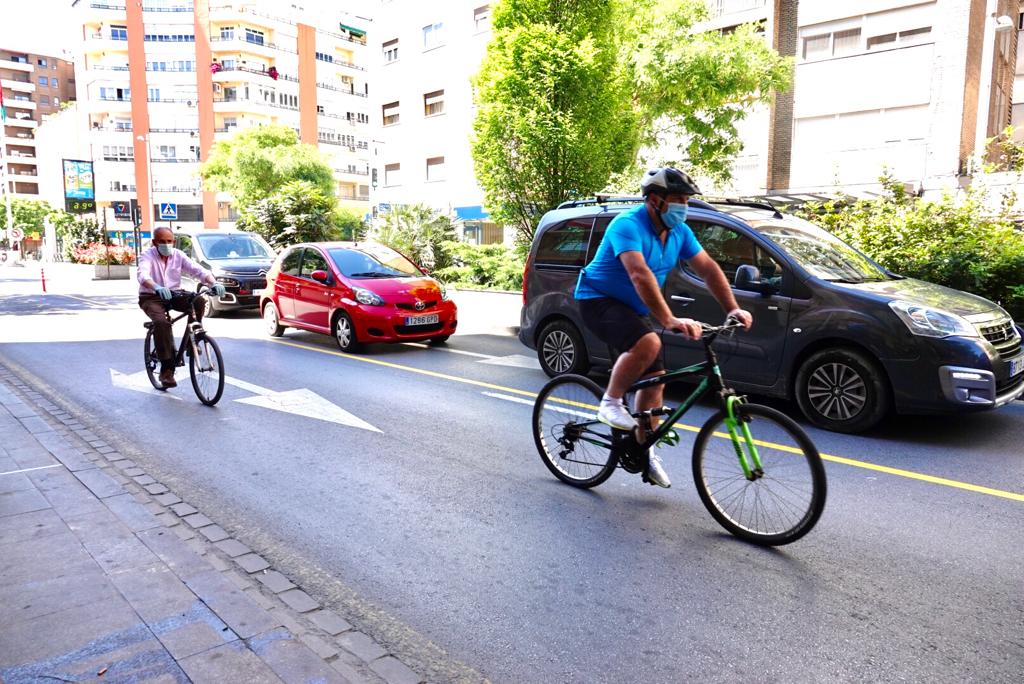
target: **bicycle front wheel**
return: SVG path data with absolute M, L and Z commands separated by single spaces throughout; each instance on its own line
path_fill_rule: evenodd
M 224 387 L 224 371 L 221 352 L 215 341 L 204 334 L 194 340 L 195 346 L 189 357 L 189 364 L 191 381 L 196 394 L 202 403 L 209 406 L 215 405 L 221 397 Z
M 742 467 L 725 423 L 725 413 L 721 410 L 709 418 L 700 431 L 694 445 L 692 466 L 696 487 L 703 503 L 711 514 L 723 527 L 736 536 L 760 545 L 774 546 L 790 543 L 802 537 L 814 527 L 824 508 L 826 497 L 826 476 L 820 456 L 812 441 L 797 423 L 777 410 L 756 404 L 736 404 L 736 418 L 745 420 L 761 462 L 761 472 L 748 479 Z M 739 443 L 745 454 L 750 454 L 742 431 L 738 425 Z
M 594 487 L 606 481 L 615 470 L 617 460 L 612 450 L 612 428 L 597 421 L 596 413 L 603 392 L 593 380 L 577 375 L 561 375 L 547 383 L 538 396 L 533 410 L 533 429 L 536 446 L 546 466 L 557 478 L 571 485 L 582 488 Z
M 151 328 L 147 330 L 144 345 L 144 364 L 147 375 L 153 387 L 159 390 L 165 390 L 164 386 L 159 380 L 159 376 L 160 361 L 157 357 L 155 349 L 154 333 Z

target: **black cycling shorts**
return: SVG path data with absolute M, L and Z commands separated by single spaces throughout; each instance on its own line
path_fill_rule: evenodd
M 606 297 L 602 298 L 578 300 L 583 321 L 588 329 L 603 342 L 610 346 L 616 355 L 629 350 L 646 334 L 655 332 L 654 325 L 649 316 L 639 314 L 629 306 L 617 299 Z M 665 370 L 660 354 L 645 372 L 643 377 Z

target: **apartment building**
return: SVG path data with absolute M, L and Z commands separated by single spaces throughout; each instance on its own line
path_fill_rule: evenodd
M 3 127 L 3 143 L 0 148 L 7 174 L 8 190 L 15 198 L 36 199 L 39 193 L 39 185 L 35 133 L 38 126 L 51 114 L 60 110 L 62 104 L 75 100 L 76 86 L 73 63 L 61 58 L 0 48 L 0 86 L 7 117 Z
M 97 205 L 106 212 L 114 201 L 138 198 L 145 232 L 169 221 L 160 219 L 160 205 L 175 204 L 178 218 L 172 223 L 212 228 L 233 223 L 237 213 L 228 195 L 203 189 L 198 176 L 200 162 L 206 159 L 214 142 L 242 128 L 277 123 L 294 127 L 302 142 L 318 146 L 331 160 L 341 204 L 366 213 L 369 207 L 369 125 L 365 27 L 339 9 L 313 14 L 278 2 L 234 0 L 105 0 L 101 2 L 78 0 L 74 3 L 82 33 L 82 56 L 77 65 L 81 105 L 95 167 Z
M 913 189 L 928 195 L 968 182 L 972 157 L 983 151 L 985 140 L 1008 126 L 1014 111 L 1013 88 L 1017 63 L 1019 7 L 1017 0 L 865 0 L 855 3 L 837 3 L 830 0 L 714 0 L 711 4 L 713 19 L 702 26 L 703 30 L 727 30 L 744 22 L 764 22 L 767 38 L 780 53 L 795 58 L 795 77 L 792 89 L 750 116 L 740 131 L 746 147 L 734 166 L 734 183 L 725 190 L 750 195 L 764 194 L 785 202 L 841 192 L 866 197 L 879 190 L 877 179 L 885 169 Z
M 480 0 L 455 0 L 443 3 L 425 3 L 412 0 L 393 0 L 381 3 L 374 18 L 373 53 L 375 88 L 371 101 L 371 114 L 378 129 L 372 162 L 377 175 L 374 193 L 375 212 L 388 211 L 392 206 L 423 203 L 452 215 L 466 240 L 475 243 L 501 242 L 504 238 L 503 229 L 490 221 L 483 205 L 483 193 L 476 181 L 470 150 L 474 106 L 471 77 L 478 70 L 490 38 L 490 5 Z

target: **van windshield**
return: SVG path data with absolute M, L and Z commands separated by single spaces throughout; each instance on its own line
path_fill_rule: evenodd
M 761 235 L 771 240 L 784 250 L 798 263 L 812 275 L 829 281 L 855 283 L 890 280 L 886 272 L 872 260 L 835 236 L 807 221 L 794 217 L 788 217 L 783 220 L 774 219 L 751 222 Z
M 266 260 L 275 258 L 273 252 L 262 242 L 251 235 L 241 234 L 237 235 L 198 235 L 197 239 L 205 256 L 210 260 L 239 259 L 255 259 Z

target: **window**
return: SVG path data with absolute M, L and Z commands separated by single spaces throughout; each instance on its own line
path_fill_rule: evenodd
M 55 88 L 59 87 L 58 79 L 56 77 L 52 77 L 50 81 L 50 83 L 51 87 Z
M 400 164 L 397 163 L 385 165 L 384 182 L 384 186 L 390 186 L 399 185 L 401 180 L 400 173 Z
M 838 56 L 847 55 L 858 52 L 861 48 L 861 29 L 857 28 L 843 31 L 838 31 L 833 34 L 833 56 Z
M 253 44 L 262 45 L 264 44 L 264 32 L 249 28 L 245 28 L 245 41 Z
M 302 261 L 302 265 L 300 275 L 302 277 L 311 279 L 312 272 L 318 270 L 330 272 L 325 258 L 317 249 L 307 248 L 304 253 Z
M 490 5 L 485 5 L 474 9 L 474 22 L 475 30 L 477 33 L 490 29 Z
M 44 76 L 39 76 L 38 81 L 39 85 L 43 86 L 47 86 L 48 84 L 48 78 Z
M 303 249 L 301 248 L 296 248 L 285 256 L 282 261 L 281 268 L 281 273 L 294 276 L 299 276 L 301 260 Z
M 831 34 L 818 35 L 806 37 L 803 41 L 803 59 L 808 60 L 822 58 L 829 55 L 830 43 Z
M 440 157 L 428 158 L 426 161 L 426 181 L 440 181 L 445 180 L 445 157 Z
M 40 103 L 44 105 L 49 105 L 50 101 L 49 96 L 45 95 L 41 95 L 40 98 Z
M 422 30 L 423 34 L 423 47 L 425 51 L 439 46 L 443 44 L 443 23 L 439 22 L 431 25 L 424 26 Z
M 393 125 L 399 123 L 399 101 L 394 102 L 382 105 L 383 126 Z
M 110 38 L 113 40 L 118 40 L 127 41 L 127 27 L 125 26 L 112 25 L 110 28 L 111 32 Z
M 54 106 L 58 106 L 60 103 L 60 98 L 56 96 L 54 96 L 52 100 Z
M 40 59 L 37 59 L 37 65 L 43 67 L 47 67 L 47 60 L 42 58 L 38 58 Z
M 571 220 L 550 229 L 544 233 L 540 240 L 536 255 L 536 264 L 580 268 L 584 265 L 591 232 L 592 218 Z
M 224 129 L 228 131 L 236 129 L 238 125 L 237 117 L 225 117 L 223 120 L 223 125 Z
M 396 38 L 384 43 L 382 47 L 385 64 L 398 60 L 398 39 Z
M 158 149 L 158 153 L 161 158 L 167 159 L 171 159 L 176 158 L 176 146 L 160 145 Z
M 148 101 L 160 101 L 160 89 L 152 87 L 148 89 Z
M 729 282 L 735 285 L 737 273 L 741 265 L 751 266 L 755 268 L 758 277 L 753 279 L 781 284 L 782 270 L 780 265 L 751 239 L 733 230 L 720 225 L 694 221 L 692 227 L 696 237 L 709 256 L 717 262 L 725 274 Z M 694 276 L 699 278 L 684 261 L 683 267 Z
M 228 27 L 221 27 L 220 32 L 220 36 L 221 40 L 233 40 L 235 36 L 235 27 L 232 26 Z
M 867 49 L 869 50 L 884 49 L 892 47 L 895 45 L 897 37 L 897 33 L 888 34 L 870 37 L 867 41 Z
M 444 113 L 444 90 L 440 90 L 424 94 L 424 116 L 431 116 Z

